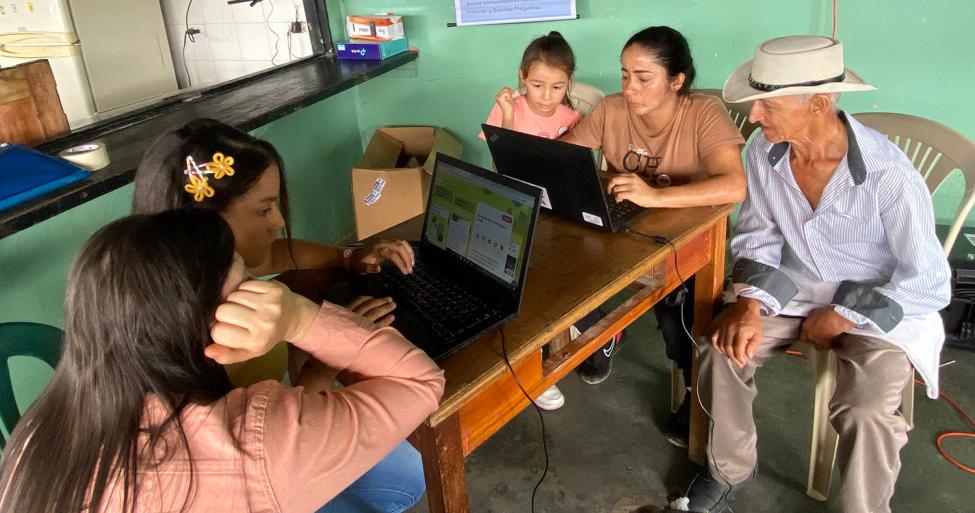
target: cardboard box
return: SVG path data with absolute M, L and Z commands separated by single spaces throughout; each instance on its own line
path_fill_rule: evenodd
M 381 60 L 408 50 L 408 43 L 406 38 L 402 38 L 390 41 L 378 41 L 350 40 L 341 42 L 336 44 L 337 55 L 339 59 L 348 60 Z
M 388 41 L 404 37 L 405 33 L 402 18 L 402 16 L 392 15 L 351 15 L 347 17 L 347 34 L 350 39 L 360 39 L 378 41 Z
M 421 214 L 425 211 L 436 156 L 438 152 L 457 158 L 462 158 L 463 144 L 441 128 L 426 126 L 408 127 L 387 127 L 378 129 L 372 137 L 362 157 L 351 173 L 352 190 L 357 237 L 360 240 Z

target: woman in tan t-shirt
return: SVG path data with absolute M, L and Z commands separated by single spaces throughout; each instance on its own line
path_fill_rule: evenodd
M 714 205 L 739 202 L 744 199 L 746 183 L 741 157 L 744 140 L 719 98 L 690 92 L 695 72 L 687 40 L 678 32 L 667 26 L 645 28 L 630 38 L 622 50 L 622 92 L 608 96 L 562 140 L 601 150 L 614 174 L 607 186 L 618 202 L 628 200 L 645 207 L 685 207 Z M 693 305 L 692 279 L 653 308 L 667 347 L 667 355 L 683 370 L 686 383 L 690 383 L 691 342 L 687 334 L 691 329 L 693 307 L 681 308 L 683 301 Z M 612 348 L 603 347 L 578 368 L 584 381 L 596 384 L 607 378 L 611 370 Z M 686 446 L 689 403 L 685 400 L 668 429 L 668 439 L 676 445 Z

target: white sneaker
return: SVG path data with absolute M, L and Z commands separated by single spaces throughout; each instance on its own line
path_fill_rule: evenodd
M 565 403 L 565 398 L 561 391 L 556 386 L 552 386 L 540 395 L 534 402 L 539 408 L 550 411 L 560 409 Z

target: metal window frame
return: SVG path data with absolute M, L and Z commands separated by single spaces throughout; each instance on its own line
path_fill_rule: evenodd
M 327 56 L 334 56 L 334 46 L 326 8 L 324 0 L 303 0 L 310 38 L 312 46 L 313 54 L 323 54 Z

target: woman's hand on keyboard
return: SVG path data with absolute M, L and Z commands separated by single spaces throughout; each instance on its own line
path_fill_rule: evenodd
M 656 205 L 656 200 L 657 190 L 652 187 L 641 177 L 634 173 L 621 173 L 613 176 L 609 181 L 607 187 L 607 192 L 613 195 L 617 203 L 628 200 L 640 206 L 648 208 Z
M 397 306 L 390 297 L 382 298 L 374 298 L 370 296 L 361 296 L 348 305 L 347 309 L 371 321 L 378 327 L 388 326 L 393 322 L 395 318 L 391 313 Z
M 383 263 L 388 262 L 393 263 L 404 275 L 412 272 L 415 261 L 415 256 L 412 247 L 405 241 L 380 240 L 373 245 L 369 246 L 353 254 L 351 262 L 352 269 L 359 273 L 375 273 L 379 272 Z

